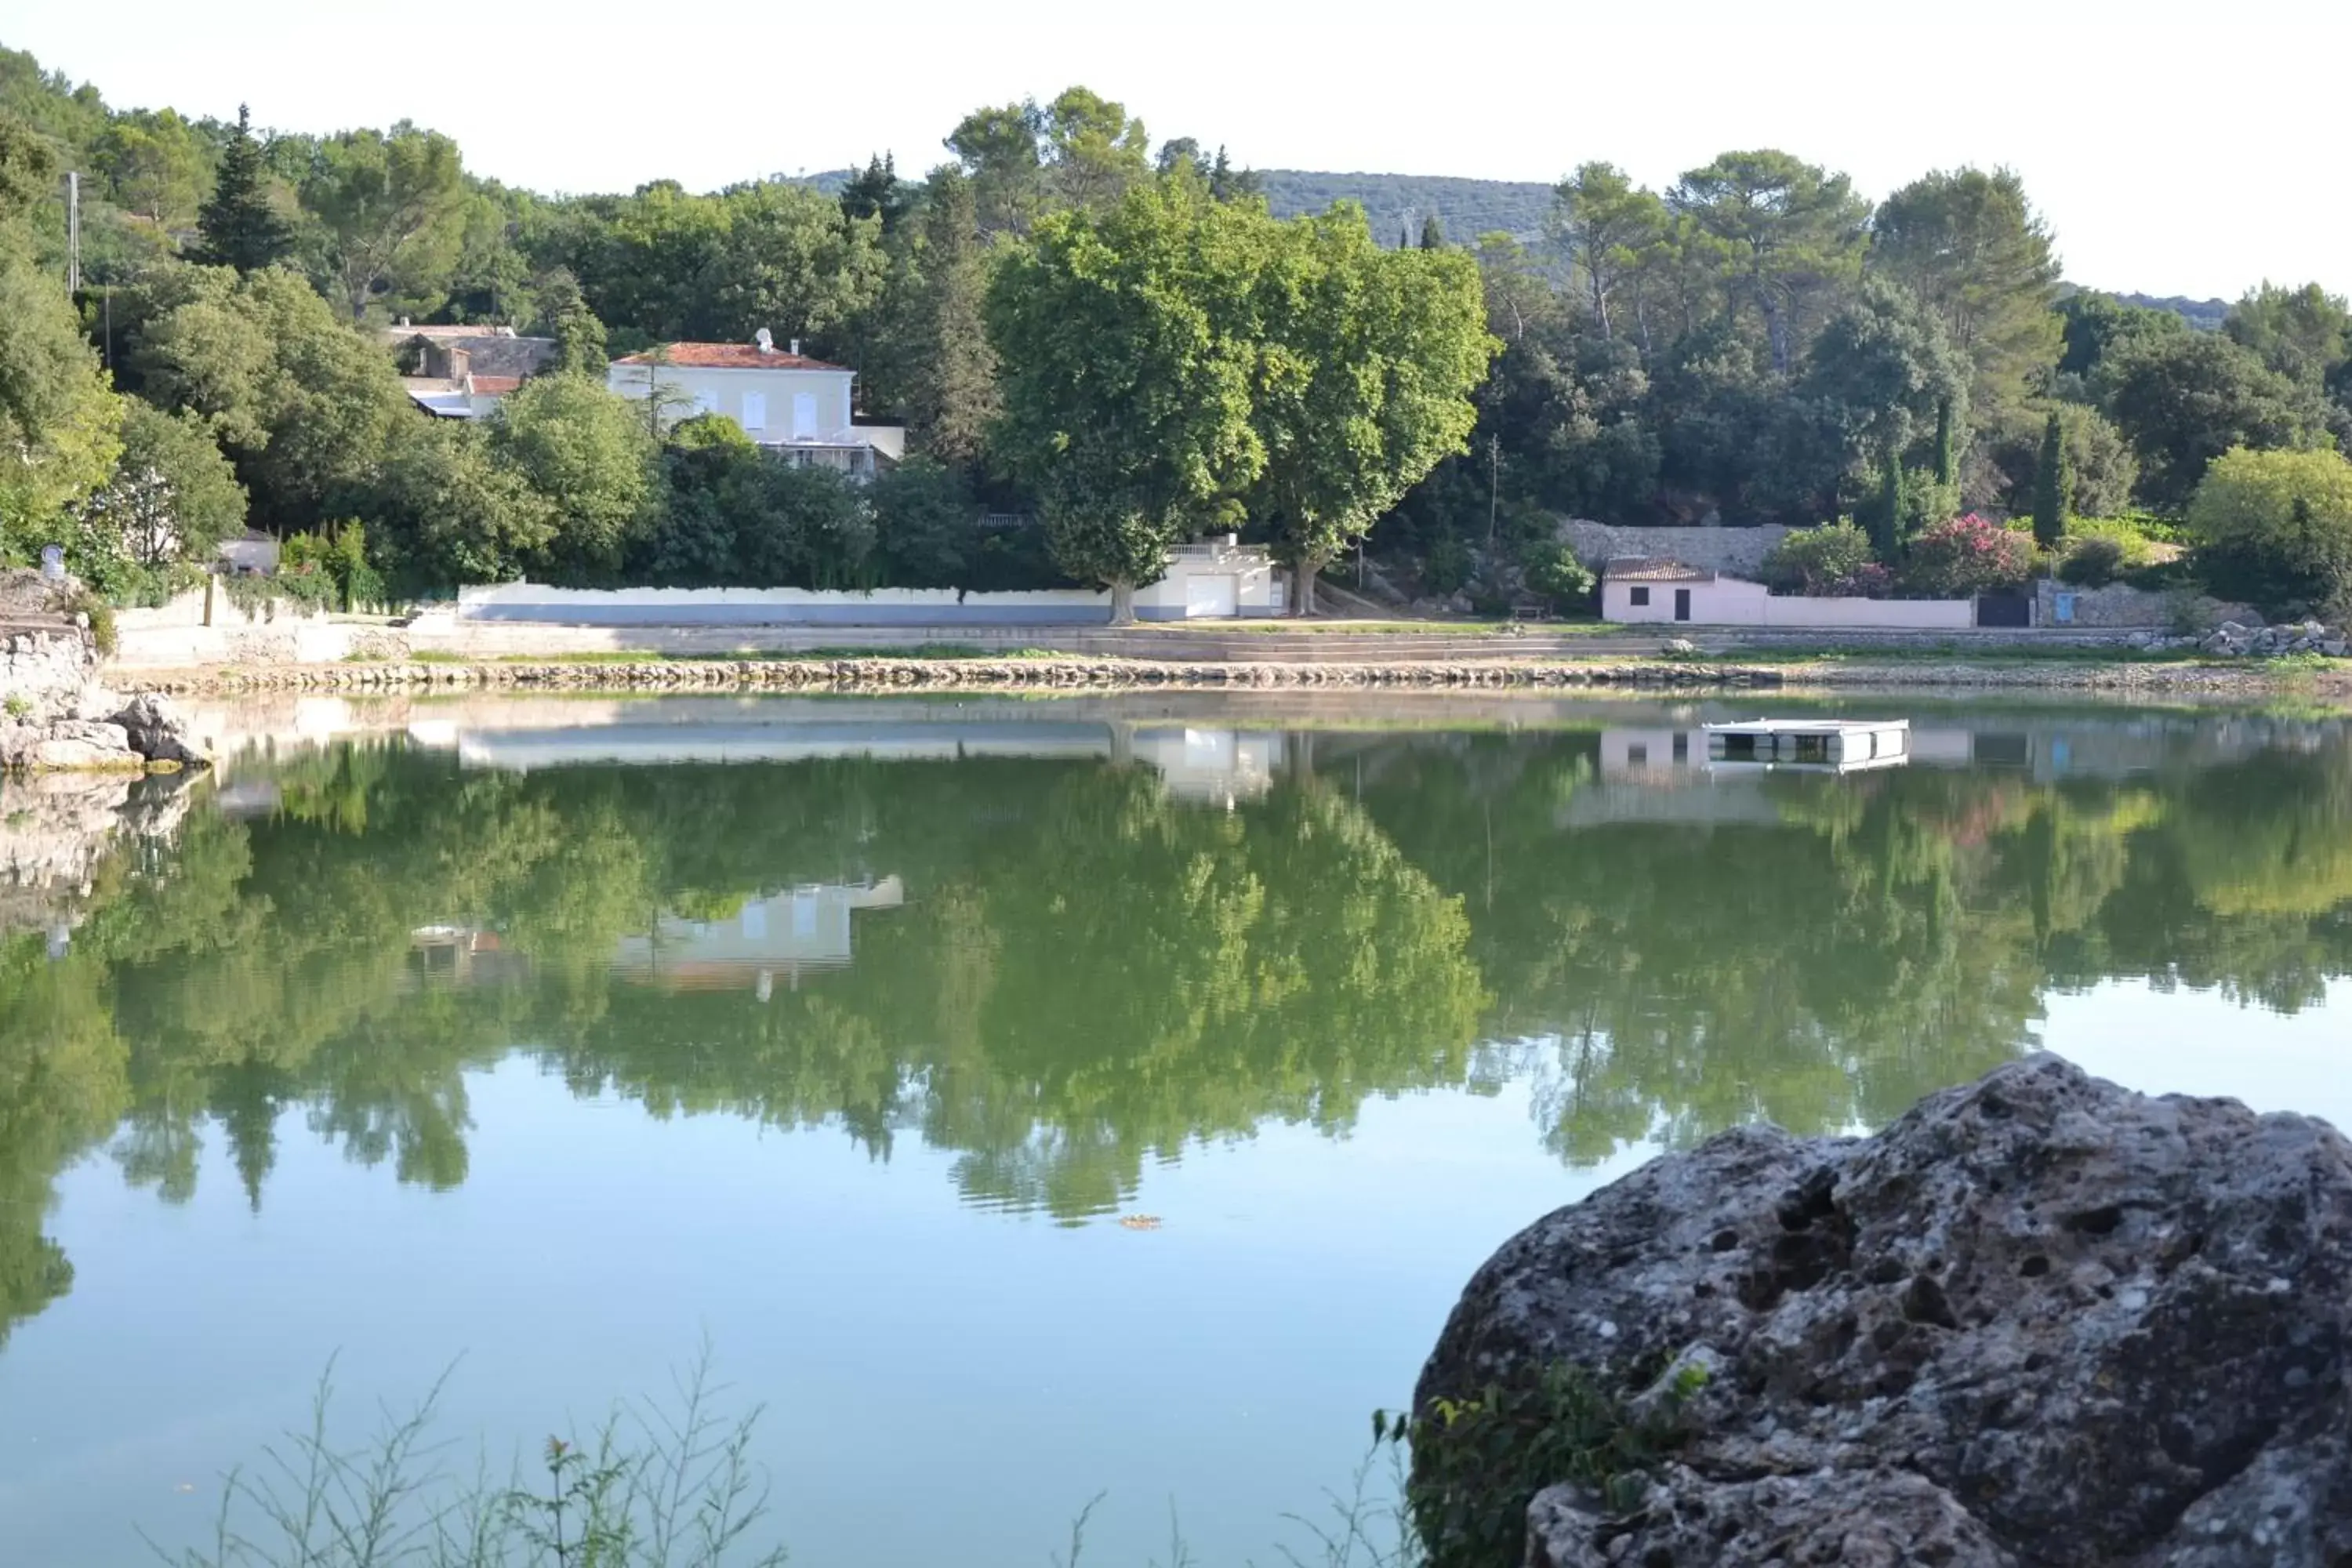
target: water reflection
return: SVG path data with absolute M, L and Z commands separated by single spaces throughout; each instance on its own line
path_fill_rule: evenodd
M 253 1208 L 266 1205 L 279 1138 L 299 1128 L 406 1182 L 453 1187 L 469 1169 L 467 1072 L 521 1054 L 582 1093 L 620 1093 L 658 1116 L 713 1112 L 841 1131 L 882 1159 L 905 1137 L 956 1154 L 951 1177 L 969 1202 L 1078 1221 L 1116 1211 L 1148 1163 L 1278 1121 L 1343 1132 L 1370 1096 L 1531 1083 L 1542 1140 L 1571 1163 L 1762 1116 L 1806 1131 L 1874 1122 L 2033 1043 L 2048 994 L 2133 976 L 2297 1010 L 2352 967 L 2352 740 L 2342 721 L 2121 713 L 1930 715 L 1917 722 L 1909 766 L 1850 777 L 1711 771 L 1698 729 L 1714 707 L 1546 710 L 1548 727 L 1515 731 L 1278 730 L 1180 720 L 636 704 L 608 714 L 574 706 L 242 763 L 167 838 L 119 843 L 80 871 L 69 942 L 47 920 L 0 938 L 0 1332 L 68 1291 L 73 1267 L 41 1225 L 56 1173 L 94 1148 L 168 1202 L 190 1195 L 205 1140 L 224 1141 Z

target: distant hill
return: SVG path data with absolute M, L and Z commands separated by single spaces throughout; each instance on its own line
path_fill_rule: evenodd
M 1524 241 L 1540 237 L 1552 199 L 1552 186 L 1542 183 L 1497 181 L 1459 177 L 1283 170 L 1257 171 L 1273 214 L 1284 217 L 1319 213 L 1339 199 L 1353 200 L 1364 207 L 1372 234 L 1383 244 L 1394 244 L 1408 228 L 1417 241 L 1425 216 L 1436 215 L 1449 241 L 1469 245 L 1485 234 L 1500 230 Z M 844 169 L 791 176 L 828 195 L 836 195 L 853 175 Z
M 2183 297 L 2158 297 L 2137 293 L 2121 293 L 2114 296 L 2126 303 L 2143 308 L 2165 310 L 2177 314 L 2200 330 L 2217 331 L 2221 327 L 2230 309 L 2229 302 L 2221 299 L 2193 300 Z
M 1424 218 L 1436 215 L 1449 241 L 1469 244 L 1485 233 L 1501 231 L 1524 240 L 1540 237 L 1552 202 L 1552 186 L 1543 183 L 1380 174 L 1258 170 L 1271 210 L 1279 217 L 1320 212 L 1339 199 L 1353 200 L 1364 207 L 1374 237 L 1389 244 L 1409 228 L 1417 238 Z

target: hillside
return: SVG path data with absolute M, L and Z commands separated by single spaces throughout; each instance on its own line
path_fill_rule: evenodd
M 1279 217 L 1323 211 L 1336 200 L 1354 200 L 1365 208 L 1373 234 L 1385 243 L 1408 228 L 1417 237 L 1425 216 L 1437 216 L 1448 238 L 1465 244 L 1488 232 L 1502 231 L 1526 240 L 1541 235 L 1552 200 L 1552 186 L 1542 183 L 1381 174 L 1266 170 L 1259 172 L 1271 209 Z

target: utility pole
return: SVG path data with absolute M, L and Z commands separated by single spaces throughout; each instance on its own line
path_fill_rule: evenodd
M 1486 546 L 1490 554 L 1495 548 L 1496 530 L 1496 516 L 1498 505 L 1499 443 L 1499 433 L 1490 433 L 1490 513 Z
M 68 296 L 79 295 L 80 288 L 80 224 L 79 200 L 79 172 L 68 172 L 67 176 L 68 232 L 67 238 L 67 279 Z

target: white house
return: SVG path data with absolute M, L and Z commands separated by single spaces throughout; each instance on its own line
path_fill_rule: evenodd
M 1612 623 L 1757 626 L 1760 627 L 1943 630 L 1964 629 L 1976 624 L 1973 600 L 1905 600 L 1773 595 L 1764 584 L 1668 559 L 1622 556 L 1607 562 L 1602 582 L 1602 618 Z
M 676 342 L 617 360 L 609 367 L 608 384 L 614 393 L 637 403 L 658 397 L 665 424 L 701 414 L 721 414 L 735 421 L 756 442 L 802 465 L 829 467 L 860 479 L 872 477 L 880 459 L 896 460 L 904 455 L 904 426 L 856 424 L 852 412 L 855 371 L 803 355 L 797 339 L 780 351 L 765 328 L 751 343 Z

